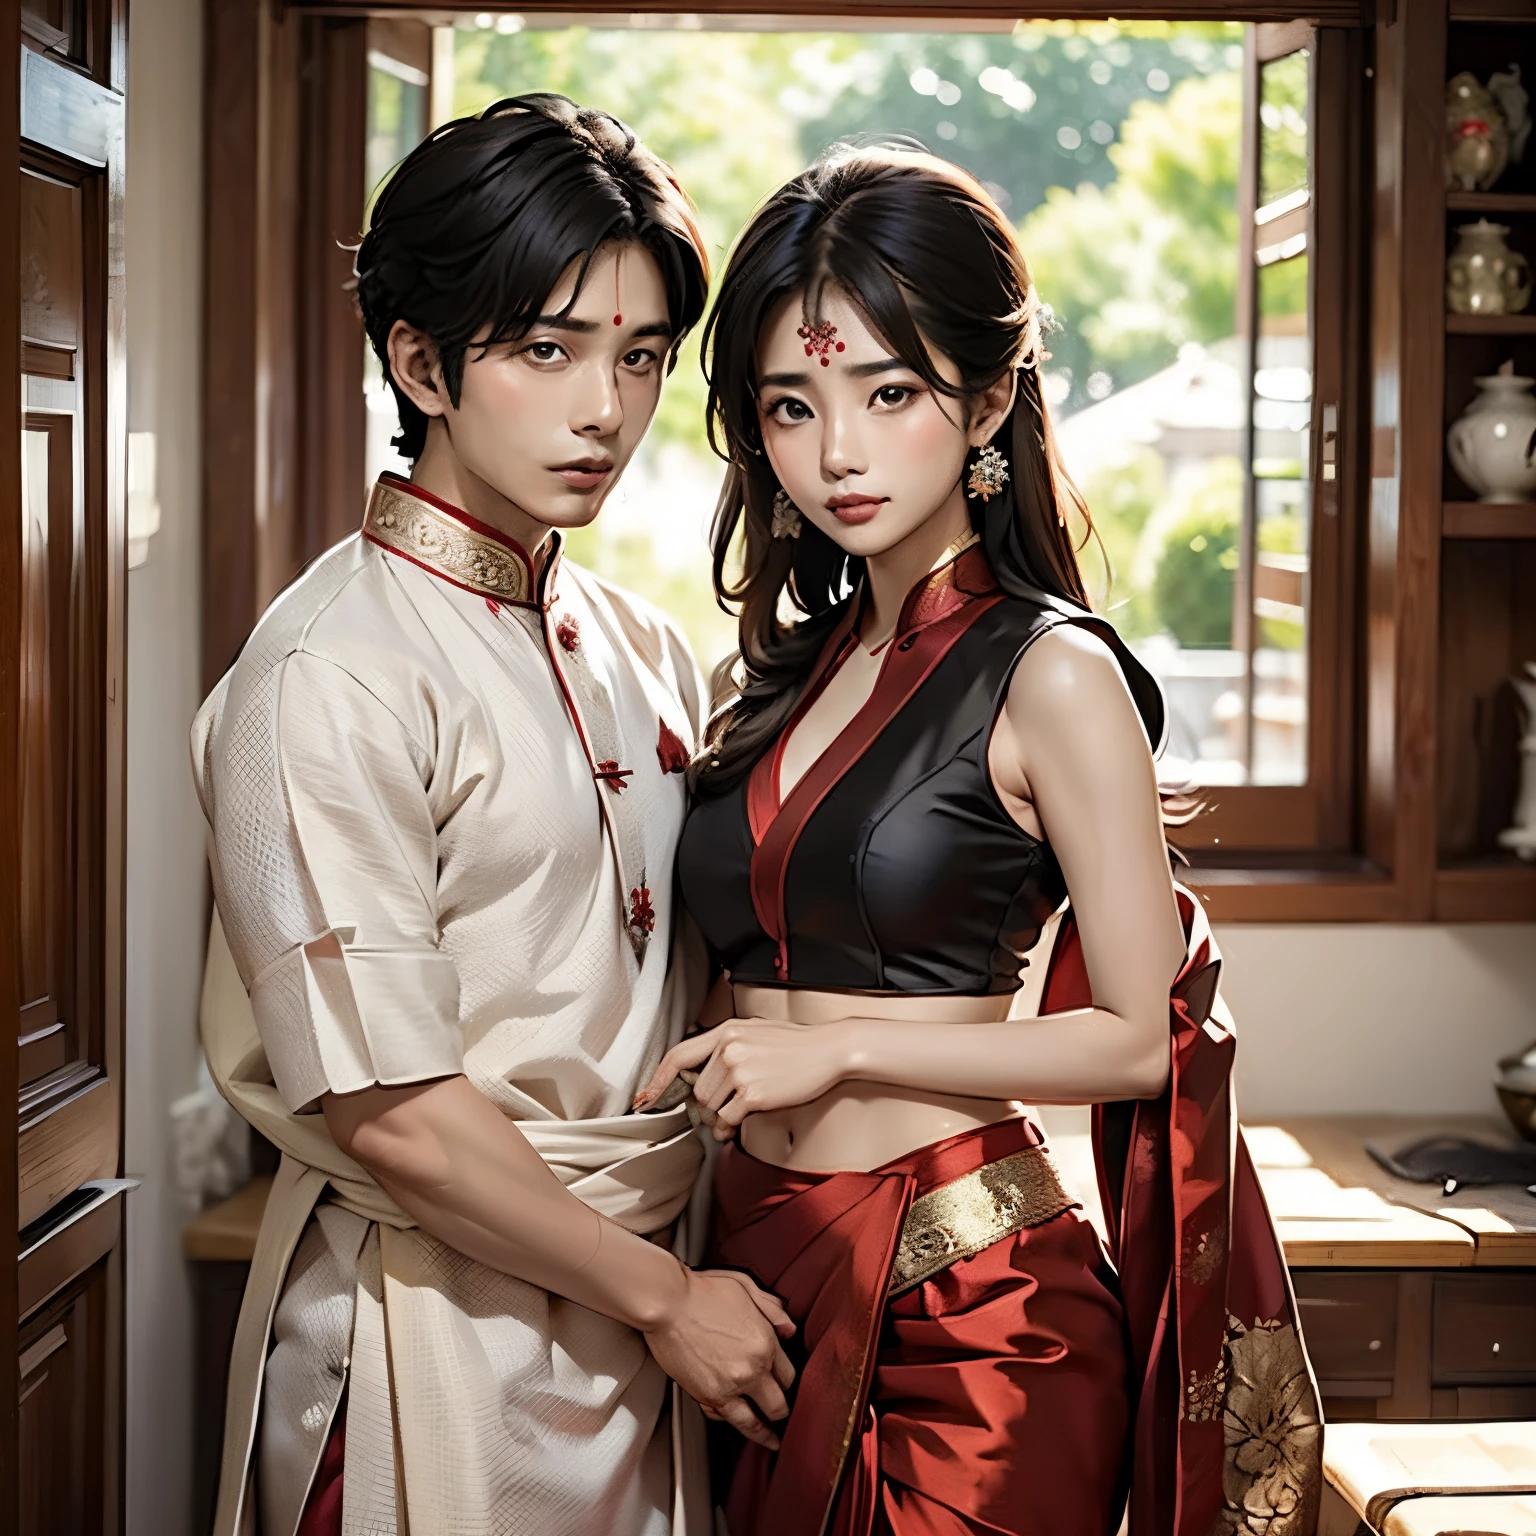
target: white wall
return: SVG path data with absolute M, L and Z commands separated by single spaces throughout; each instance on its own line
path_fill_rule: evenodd
M 144 1186 L 129 1197 L 127 1351 L 127 1530 L 130 1536 L 186 1536 L 190 1529 L 192 1308 L 178 1241 L 181 1221 L 172 1175 L 167 1106 L 194 1086 L 196 1011 L 203 949 L 205 866 L 200 818 L 190 784 L 186 729 L 199 700 L 202 10 L 198 0 L 135 0 L 131 20 L 126 233 L 130 429 L 156 432 L 162 529 L 151 542 L 148 563 L 129 575 L 127 926 L 126 1168 Z
M 1497 1059 L 1536 1038 L 1536 925 L 1407 926 L 1360 924 L 1310 926 L 1226 925 L 1215 933 L 1225 961 L 1222 986 L 1238 1027 L 1237 1080 L 1239 1110 L 1248 1120 L 1306 1113 L 1501 1113 L 1490 1084 Z

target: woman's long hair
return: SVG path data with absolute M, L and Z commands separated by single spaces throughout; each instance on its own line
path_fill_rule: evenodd
M 814 320 L 829 285 L 848 297 L 879 336 L 936 394 L 956 400 L 963 411 L 1010 370 L 1017 370 L 1016 403 L 991 442 L 1006 458 L 1010 475 L 1006 491 L 970 509 L 999 586 L 1014 596 L 1047 594 L 1089 606 L 1068 523 L 1092 531 L 1087 507 L 1060 463 L 1041 389 L 1040 310 L 1015 233 L 994 201 L 968 173 L 936 157 L 904 148 L 842 146 L 785 185 L 757 212 L 732 251 L 704 336 L 711 445 L 729 464 L 711 530 L 715 593 L 722 610 L 739 615 L 739 652 L 721 671 L 730 696 L 712 719 L 692 777 L 704 793 L 723 791 L 741 777 L 786 724 L 812 665 L 863 571 L 863 559 L 849 556 L 806 519 L 798 539 L 772 538 L 772 503 L 779 486 L 763 447 L 756 399 L 757 347 L 766 316 L 788 295 L 802 293 L 806 315 Z M 961 377 L 952 385 L 935 367 L 923 338 L 952 362 Z M 727 574 L 740 536 L 740 579 Z

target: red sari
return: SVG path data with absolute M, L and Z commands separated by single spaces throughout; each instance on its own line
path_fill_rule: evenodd
M 1179 892 L 1189 951 L 1170 998 L 1171 1080 L 1159 1099 L 1096 1108 L 1093 1137 L 1118 1286 L 1092 1230 L 1076 1209 L 1023 1228 L 889 1300 L 891 1274 L 913 1199 L 1043 1139 L 1027 1120 L 1006 1121 L 938 1143 L 869 1173 L 809 1174 L 768 1165 L 730 1146 L 716 1174 L 715 1262 L 743 1269 L 781 1298 L 800 1329 L 797 1385 L 777 1456 L 747 1444 L 736 1466 L 726 1510 L 732 1536 L 972 1536 L 1110 1536 L 1117 1524 L 1128 1473 L 1131 1536 L 1313 1536 L 1321 1490 L 1321 1422 L 1282 1254 L 1231 1108 L 1232 1034 L 1216 993 L 1219 960 L 1199 903 Z M 1041 1012 L 1065 1011 L 1090 1004 L 1080 945 L 1069 916 L 1056 938 Z

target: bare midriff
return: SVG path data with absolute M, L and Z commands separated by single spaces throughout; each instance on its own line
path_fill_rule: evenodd
M 813 1102 L 793 1108 L 749 1115 L 740 1129 L 741 1146 L 755 1158 L 783 1167 L 808 1171 L 868 1171 L 934 1142 L 1023 1112 L 1024 1106 L 1012 1101 L 953 1096 L 853 1079 L 837 1085 Z M 1010 996 L 941 996 L 872 994 L 740 985 L 733 988 L 735 1017 L 820 1027 L 850 1018 L 947 1024 L 998 1022 L 1008 1017 Z

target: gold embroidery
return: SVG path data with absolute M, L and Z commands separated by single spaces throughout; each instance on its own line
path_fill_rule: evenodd
M 1211 1283 L 1226 1256 L 1226 1221 L 1221 1219 L 1212 1231 L 1200 1233 L 1197 1238 L 1192 1234 L 1187 1234 L 1183 1246 L 1182 1263 L 1185 1274 L 1195 1285 L 1205 1286 Z
M 465 525 L 400 488 L 381 480 L 373 488 L 363 530 L 378 543 L 405 555 L 453 581 L 484 596 L 504 602 L 532 604 L 531 580 L 526 563 L 507 547 Z
M 1202 1375 L 1191 1368 L 1184 1396 L 1182 1415 L 1189 1422 L 1205 1422 L 1222 1415 L 1227 1382 L 1227 1366 L 1224 1354 L 1222 1360 L 1209 1372 Z
M 1044 1223 L 1078 1203 L 1065 1188 L 1045 1148 L 1029 1148 L 985 1166 L 915 1200 L 907 1217 L 892 1274 L 890 1296 L 899 1295 L 957 1262 L 1018 1231 Z
M 1252 1329 L 1229 1317 L 1226 1351 L 1229 1377 L 1223 1414 L 1225 1447 L 1224 1506 L 1220 1531 L 1245 1536 L 1307 1536 L 1316 1524 L 1321 1497 L 1321 1425 L 1317 1400 L 1300 1338 L 1293 1324 L 1255 1319 Z

